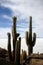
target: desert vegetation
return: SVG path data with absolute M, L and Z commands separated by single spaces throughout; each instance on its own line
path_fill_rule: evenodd
M 4 49 L 1 49 L 0 47 L 0 65 L 37 65 L 35 64 L 39 65 L 43 65 L 43 54 L 33 54 L 33 48 L 35 44 L 36 40 L 36 33 L 34 31 L 33 35 L 33 39 L 32 36 L 32 16 L 30 16 L 30 22 L 29 29 L 29 33 L 27 30 L 25 36 L 26 36 L 25 41 L 26 39 L 26 44 L 28 48 L 28 56 L 25 50 L 22 50 L 22 54 L 20 53 L 21 49 L 21 39 L 20 35 L 19 37 L 20 33 L 17 33 L 16 30 L 16 22 L 17 18 L 15 17 L 13 17 L 13 22 L 12 29 L 12 33 L 13 43 L 12 41 L 13 47 L 13 51 L 11 51 L 11 35 L 9 31 L 8 32 L 7 34 L 8 38 L 8 47 L 7 45 L 8 51 Z

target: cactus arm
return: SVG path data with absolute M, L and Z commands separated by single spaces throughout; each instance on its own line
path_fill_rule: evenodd
M 17 33 L 16 33 L 16 38 L 21 34 Z
M 8 50 L 9 60 L 12 61 L 12 57 L 11 48 L 11 37 L 10 33 L 7 33 L 8 37 Z
M 34 33 L 32 42 L 32 46 L 34 46 L 36 41 L 36 33 Z
M 20 37 L 18 41 L 17 39 L 15 50 L 15 65 L 20 65 L 20 55 L 21 43 L 21 39 Z
M 28 32 L 26 32 L 26 43 L 28 46 Z

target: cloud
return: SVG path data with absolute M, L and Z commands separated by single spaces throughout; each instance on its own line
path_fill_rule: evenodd
M 21 42 L 21 52 L 22 50 L 22 49 L 27 51 L 28 53 L 27 49 L 28 50 L 25 39 L 23 38 Z
M 6 15 L 2 15 L 1 17 L 9 20 L 12 21 L 12 18 L 10 16 Z
M 7 39 L 0 39 L 0 47 L 6 49 L 7 49 L 7 42 L 8 44 Z
M 4 39 L 0 39 L 0 47 L 5 49 L 8 50 L 8 38 Z M 11 50 L 13 50 L 12 38 L 11 41 Z
M 6 39 L 7 37 L 7 33 L 10 32 L 11 34 L 11 28 L 0 28 L 0 39 Z
M 35 45 L 33 48 L 33 53 L 39 53 L 37 52 L 42 53 L 43 53 L 42 49 L 43 51 L 43 38 L 39 38 L 39 40 L 37 37 Z M 27 47 L 25 38 L 22 38 L 21 43 L 21 53 L 23 48 L 24 51 L 25 49 L 28 54 L 28 45 Z M 1 41 L 0 46 L 2 48 L 3 48 L 7 49 L 8 43 L 8 39 L 0 39 L 0 43 Z M 12 41 L 11 39 L 11 47 L 13 51 L 13 46 Z
M 37 52 L 42 53 L 43 53 L 42 49 L 43 51 L 43 38 L 37 38 L 36 41 L 36 43 L 34 47 L 33 48 L 33 52 L 35 53 L 39 53 Z
M 12 15 L 13 16 L 17 16 L 17 21 L 21 20 L 20 21 L 23 19 L 26 19 L 24 20 L 29 21 L 29 16 L 32 16 L 33 20 L 32 18 L 33 22 L 33 28 L 34 26 L 33 31 L 34 32 L 35 31 L 38 35 L 38 37 L 42 37 L 43 33 L 42 35 L 43 32 L 41 32 L 43 29 L 43 22 L 42 24 L 43 20 L 43 13 L 42 15 L 43 11 L 43 0 L 31 0 L 33 1 L 29 0 L 20 0 L 22 1 L 18 0 L 13 1 L 15 0 L 5 0 L 7 1 L 2 0 L 1 2 L 0 0 L 1 6 L 8 8 L 13 12 Z M 18 27 L 20 24 L 19 22 Z M 25 21 L 24 24 L 23 27 L 25 24 Z M 23 30 L 24 27 L 22 28 Z M 22 23 L 23 23 L 23 22 L 22 21 Z M 27 26 L 27 25 L 26 24 L 26 26 Z M 27 27 L 25 27 L 25 28 L 26 28 Z M 39 31 L 39 32 L 38 33 L 38 31 Z

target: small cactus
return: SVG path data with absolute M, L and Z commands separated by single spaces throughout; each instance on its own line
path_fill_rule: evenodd
M 25 60 L 26 60 L 27 56 L 27 54 L 25 50 L 22 50 L 22 59 Z
M 35 45 L 36 37 L 36 33 L 33 34 L 34 36 L 33 37 L 33 41 L 32 39 L 32 17 L 30 15 L 30 23 L 29 32 L 30 33 L 26 32 L 26 43 L 28 47 L 28 55 L 30 55 L 33 51 L 33 46 Z

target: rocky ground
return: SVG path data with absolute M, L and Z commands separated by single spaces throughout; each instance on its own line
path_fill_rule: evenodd
M 43 65 L 43 53 L 41 54 L 31 54 L 31 55 L 27 57 L 27 59 L 23 61 L 23 65 Z M 14 65 L 14 63 L 9 61 L 8 55 L 8 51 L 4 49 L 0 48 L 0 65 Z M 29 63 L 29 61 L 30 61 L 30 62 Z M 21 65 L 22 65 L 22 64 L 21 63 Z
M 43 60 L 35 59 L 33 59 L 31 60 L 29 65 L 43 65 Z

